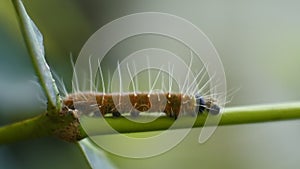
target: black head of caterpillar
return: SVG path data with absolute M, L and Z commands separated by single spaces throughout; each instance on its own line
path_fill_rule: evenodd
M 195 97 L 197 106 L 196 109 L 198 108 L 198 113 L 203 113 L 204 111 L 208 111 L 210 113 L 214 115 L 216 115 L 220 113 L 220 107 L 216 104 L 214 103 L 213 99 L 211 99 L 205 100 L 200 94 L 196 94 Z
M 124 113 L 129 113 L 133 116 L 138 116 L 140 112 L 164 112 L 167 116 L 176 118 L 180 115 L 184 114 L 193 116 L 201 114 L 206 111 L 214 115 L 220 113 L 220 107 L 214 103 L 213 99 L 204 99 L 199 93 L 194 96 L 189 96 L 179 93 L 136 93 L 125 93 L 121 95 L 118 93 L 111 94 L 95 93 L 91 93 L 87 92 L 85 93 L 81 93 L 69 94 L 63 101 L 67 107 L 75 109 L 75 107 L 81 109 L 78 111 L 82 114 L 90 116 L 104 116 L 110 114 L 114 117 L 118 117 Z M 100 111 L 101 114 L 95 112 Z

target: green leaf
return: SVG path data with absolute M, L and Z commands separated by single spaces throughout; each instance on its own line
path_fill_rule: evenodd
M 12 0 L 13 3 L 18 16 L 19 22 L 24 39 L 30 56 L 35 70 L 38 77 L 41 85 L 43 89 L 48 100 L 48 109 L 49 113 L 56 112 L 61 109 L 61 104 L 58 90 L 54 80 L 51 73 L 49 66 L 48 66 L 44 56 L 45 55 L 43 43 L 43 37 L 37 27 L 28 15 L 24 6 L 23 5 L 21 0 Z
M 96 169 L 104 169 L 102 168 L 109 169 L 115 169 L 116 167 L 109 161 L 105 155 L 105 152 L 101 149 L 97 147 L 87 138 L 82 140 L 78 143 L 78 144 L 85 156 L 90 165 L 91 168 Z

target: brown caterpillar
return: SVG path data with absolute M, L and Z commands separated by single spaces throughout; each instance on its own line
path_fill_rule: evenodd
M 63 101 L 64 105 L 72 109 L 79 109 L 79 113 L 84 114 L 91 116 L 104 116 L 111 113 L 113 117 L 118 117 L 125 113 L 129 113 L 133 116 L 138 116 L 140 112 L 164 112 L 167 116 L 177 118 L 181 113 L 194 116 L 203 113 L 205 110 L 210 112 L 212 114 L 218 114 L 220 111 L 220 107 L 215 104 L 211 98 L 206 100 L 202 97 L 200 95 L 190 96 L 179 93 L 136 93 L 123 93 L 122 95 L 118 93 L 111 94 L 95 93 L 90 92 L 81 93 L 69 94 Z M 101 114 L 95 113 L 99 110 Z
M 168 64 L 168 70 L 164 69 L 164 64 L 159 68 L 154 81 L 151 80 L 150 70 L 153 69 L 150 65 L 149 57 L 146 57 L 147 62 L 148 74 L 149 92 L 139 92 L 137 71 L 134 63 L 133 66 L 135 74 L 133 75 L 128 63 L 117 64 L 118 81 L 119 85 L 119 93 L 105 93 L 111 88 L 110 81 L 110 79 L 106 88 L 104 82 L 104 78 L 99 59 L 97 68 L 99 75 L 98 80 L 95 86 L 102 86 L 102 92 L 92 92 L 98 89 L 93 86 L 94 82 L 91 57 L 89 60 L 89 76 L 90 92 L 81 92 L 80 87 L 85 88 L 84 85 L 79 87 L 78 78 L 75 69 L 74 63 L 72 64 L 74 69 L 74 89 L 75 93 L 71 94 L 67 94 L 66 89 L 65 92 L 66 96 L 63 100 L 64 105 L 72 109 L 77 109 L 80 115 L 94 116 L 92 117 L 111 115 L 114 117 L 118 117 L 125 113 L 129 113 L 133 116 L 138 116 L 140 112 L 145 112 L 149 113 L 156 112 L 162 112 L 166 114 L 166 116 L 176 118 L 182 115 L 190 115 L 195 116 L 204 112 L 207 111 L 211 114 L 219 114 L 221 109 L 210 96 L 204 93 L 207 97 L 197 94 L 205 89 L 213 77 L 211 77 L 204 83 L 200 89 L 197 88 L 205 77 L 208 77 L 202 72 L 206 69 L 204 67 L 194 76 L 190 75 L 192 64 L 192 57 L 191 57 L 187 73 L 183 82 L 179 85 L 180 92 L 176 93 L 170 91 L 172 90 L 173 80 L 172 76 L 174 71 L 174 64 L 171 69 L 171 64 Z M 133 92 L 129 92 L 127 93 L 123 92 L 123 80 L 127 78 L 127 83 L 131 83 Z M 162 91 L 166 91 L 165 86 L 164 72 L 168 73 L 168 78 L 167 83 L 169 83 L 169 88 L 167 93 Z M 156 92 L 155 87 L 160 76 L 162 85 L 158 87 L 160 92 Z M 126 73 L 126 67 L 129 75 L 130 76 L 122 77 L 122 74 Z M 109 73 L 107 78 L 111 79 Z M 120 65 L 127 65 L 122 67 L 122 70 Z M 97 84 L 101 81 L 102 85 Z M 192 81 L 189 80 L 193 77 Z

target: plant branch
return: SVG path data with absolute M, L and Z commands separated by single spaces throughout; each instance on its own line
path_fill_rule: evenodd
M 226 125 L 247 124 L 263 122 L 278 121 L 297 119 L 300 119 L 300 103 L 286 103 L 288 104 L 250 106 L 231 108 L 226 108 L 222 114 L 223 115 L 210 115 L 210 121 L 214 121 L 214 123 L 205 124 L 209 126 L 216 125 L 221 126 Z M 137 123 L 128 119 L 123 117 L 117 118 L 112 117 L 99 119 L 91 118 L 86 118 L 84 124 L 88 124 L 87 128 L 89 132 L 88 135 L 112 134 L 111 129 L 106 127 L 105 121 L 118 132 L 121 133 L 144 132 L 149 131 L 163 130 L 167 129 L 174 123 L 174 119 L 164 116 L 160 117 L 154 121 L 147 123 Z M 199 115 L 196 120 L 192 117 L 186 116 L 178 118 L 178 124 L 173 128 L 185 128 L 191 126 L 190 124 L 194 122 L 193 127 L 203 127 L 205 123 L 208 116 L 206 112 L 205 114 Z M 140 120 L 146 120 L 148 117 L 139 116 Z M 219 123 L 215 125 L 215 121 L 220 119 Z
M 14 142 L 19 141 L 38 138 L 42 137 L 53 136 L 69 142 L 74 142 L 81 139 L 81 133 L 85 133 L 84 132 L 79 124 L 78 118 L 76 112 L 65 107 L 63 107 L 61 111 L 56 115 L 58 116 L 53 116 L 48 113 L 44 113 L 29 119 L 4 126 L 0 128 L 0 145 Z
M 144 132 L 148 131 L 167 130 L 175 121 L 179 123 L 175 128 L 185 128 L 191 125 L 195 119 L 188 116 L 179 117 L 176 121 L 172 118 L 163 116 L 158 118 L 154 121 L 147 123 L 138 123 L 131 121 L 124 117 L 114 118 L 107 117 L 105 118 L 83 118 L 80 122 L 88 122 L 89 130 L 88 135 L 79 123 L 77 124 L 76 114 L 67 110 L 59 117 L 62 119 L 54 119 L 50 116 L 47 116 L 47 113 L 27 120 L 6 126 L 0 128 L 0 144 L 3 144 L 26 139 L 31 139 L 48 136 L 55 136 L 67 141 L 73 142 L 91 135 L 112 134 L 111 129 L 107 128 L 105 124 L 107 122 L 112 127 L 120 133 Z M 261 122 L 280 121 L 287 120 L 300 119 L 300 103 L 287 103 L 289 104 L 272 105 L 250 106 L 231 108 L 226 108 L 224 112 L 221 116 L 211 116 L 210 118 L 220 118 L 219 126 L 226 125 L 245 124 L 249 124 Z M 201 127 L 206 123 L 207 114 L 205 113 L 197 117 L 193 127 Z M 148 118 L 144 116 L 139 116 L 138 119 L 142 120 Z
M 25 140 L 28 139 L 32 139 L 42 137 L 49 135 L 49 133 L 48 128 L 43 126 L 43 124 L 48 124 L 47 120 L 48 119 L 43 116 L 45 115 L 40 115 L 33 118 L 22 121 L 9 125 L 0 128 L 0 143 L 3 144 L 8 143 Z
M 21 30 L 30 56 L 36 73 L 43 89 L 48 100 L 48 106 L 47 108 L 48 112 L 54 114 L 60 111 L 61 107 L 61 101 L 57 87 L 50 71 L 50 69 L 46 62 L 44 55 L 45 55 L 43 43 L 43 37 L 42 35 L 34 23 L 30 18 L 27 13 L 23 5 L 21 0 L 12 0 L 14 6 L 16 11 Z

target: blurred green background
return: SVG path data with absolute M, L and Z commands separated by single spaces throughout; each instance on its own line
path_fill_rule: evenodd
M 300 68 L 300 2 L 295 0 L 282 0 L 244 1 L 190 0 L 186 1 L 176 0 L 128 0 L 124 1 L 110 0 L 50 0 L 23 0 L 28 12 L 44 36 L 47 59 L 51 68 L 63 79 L 70 91 L 72 70 L 70 60 L 70 54 L 75 60 L 83 45 L 94 32 L 107 23 L 122 16 L 138 12 L 156 11 L 169 13 L 185 18 L 200 28 L 210 39 L 218 51 L 224 66 L 227 79 L 228 89 L 241 88 L 227 106 L 237 106 L 257 104 L 291 102 L 300 100 L 300 80 L 299 76 Z M 104 154 L 116 168 L 244 168 L 300 168 L 300 120 L 291 121 L 219 127 L 209 141 L 202 145 L 197 142 L 200 129 L 195 129 L 177 146 L 171 150 L 161 155 L 145 159 L 133 159 L 120 157 L 109 153 Z M 39 113 L 45 109 L 45 100 L 38 85 L 34 82 L 36 79 L 18 26 L 14 9 L 10 1 L 5 0 L 0 2 L 0 126 L 6 124 L 33 116 Z M 44 138 L 0 147 L 0 168 L 87 168 L 84 158 L 76 145 L 70 144 L 52 138 Z M 123 144 L 112 137 L 112 141 L 119 145 Z

